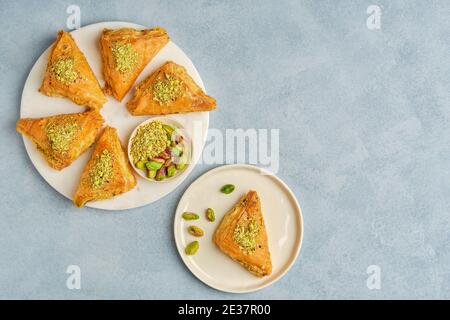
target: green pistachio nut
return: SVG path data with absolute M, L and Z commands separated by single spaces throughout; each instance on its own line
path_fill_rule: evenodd
M 185 253 L 188 255 L 195 255 L 199 248 L 199 242 L 197 241 L 193 241 L 187 245 L 185 249 Z
M 188 227 L 188 233 L 196 237 L 202 237 L 204 235 L 204 231 L 200 228 L 196 226 L 192 225 Z
M 235 186 L 231 184 L 227 184 L 223 186 L 220 191 L 225 194 L 229 194 L 233 192 L 235 190 Z
M 208 208 L 206 211 L 206 216 L 208 220 L 208 221 L 213 222 L 215 221 L 215 213 L 213 209 L 212 208 Z
M 162 167 L 163 163 L 155 161 L 148 161 L 150 162 L 146 162 L 145 165 L 148 170 L 158 170 Z
M 170 135 L 172 135 L 173 131 L 174 133 L 174 129 L 173 127 L 169 125 L 163 124 L 162 126 L 165 131 Z
M 172 148 L 171 147 L 171 152 L 172 156 L 180 156 L 181 152 L 181 149 L 176 146 Z
M 157 176 L 156 175 L 157 171 L 155 170 L 148 170 L 148 178 L 153 179 Z
M 164 169 L 166 168 L 161 168 L 161 169 L 157 171 L 155 178 L 156 181 L 161 181 L 165 179 L 166 177 L 166 171 Z
M 144 161 L 139 161 L 135 164 L 136 168 L 141 169 L 145 169 L 146 167 L 146 162 Z
M 173 165 L 170 165 L 167 169 L 167 177 L 173 177 L 177 171 L 176 167 L 174 166 L 176 165 L 171 164 Z
M 195 213 L 191 212 L 185 212 L 182 214 L 182 218 L 185 220 L 197 220 L 199 219 L 199 215 Z

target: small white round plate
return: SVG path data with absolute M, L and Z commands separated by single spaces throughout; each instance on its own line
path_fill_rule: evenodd
M 300 207 L 294 195 L 287 185 L 278 178 L 267 171 L 254 166 L 237 164 L 222 166 L 209 171 L 192 183 L 181 198 L 176 211 L 174 225 L 174 235 L 178 251 L 183 261 L 191 272 L 200 280 L 206 284 L 218 290 L 235 293 L 252 292 L 263 288 L 273 283 L 282 277 L 294 263 L 299 253 L 301 245 L 303 232 L 303 221 Z M 212 237 L 222 218 L 238 201 L 242 195 L 246 194 L 250 190 L 256 190 L 261 200 L 262 211 L 268 234 L 273 270 L 271 275 L 263 278 L 259 278 L 250 273 L 239 264 L 220 251 L 213 242 Z M 199 251 L 194 256 L 187 256 L 184 251 L 187 244 L 197 239 L 200 243 Z M 187 232 L 187 227 L 192 224 L 197 225 L 205 231 L 205 236 L 196 239 Z M 195 212 L 200 215 L 200 219 L 195 221 L 184 221 L 181 216 L 184 211 Z M 209 207 L 214 208 L 216 215 L 216 222 L 208 222 L 205 217 L 205 210 Z M 233 193 L 227 195 L 220 192 L 221 187 L 226 184 L 234 184 L 236 188 Z
M 194 152 L 191 165 L 179 176 L 164 184 L 156 184 L 137 176 L 138 183 L 134 189 L 126 193 L 107 200 L 89 202 L 85 206 L 109 210 L 121 210 L 139 207 L 154 202 L 174 190 L 188 175 L 193 169 L 201 154 L 205 141 L 209 123 L 209 114 L 205 112 L 199 112 L 180 115 L 170 115 L 177 121 L 181 123 L 191 138 Z M 21 118 L 30 117 L 43 117 L 66 113 L 84 112 L 85 108 L 77 105 L 66 99 L 62 98 L 48 97 L 38 92 L 47 63 L 50 47 L 39 58 L 30 72 L 23 89 L 20 114 Z M 77 187 L 82 171 L 92 152 L 92 147 L 69 166 L 61 171 L 55 170 L 48 166 L 44 159 L 30 139 L 24 137 L 24 144 L 31 161 L 42 176 L 52 187 L 67 198 L 71 199 Z M 72 32 L 71 33 L 77 44 L 86 57 L 94 73 L 102 86 L 104 85 L 101 69 L 101 59 L 98 40 L 103 29 L 108 28 L 112 29 L 126 27 L 144 29 L 144 26 L 125 22 L 103 22 L 86 26 Z M 146 116 L 132 116 L 127 110 L 125 106 L 133 90 L 132 88 L 121 103 L 108 95 L 107 102 L 100 111 L 107 125 L 111 126 L 117 129 L 123 146 L 126 146 L 131 133 L 138 124 L 152 117 Z M 146 67 L 134 84 L 141 81 L 165 62 L 171 60 L 185 67 L 190 75 L 198 85 L 204 89 L 204 85 L 194 65 L 184 52 L 172 42 L 169 42 Z

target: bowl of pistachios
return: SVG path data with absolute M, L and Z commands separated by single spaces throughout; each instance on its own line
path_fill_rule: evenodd
M 148 119 L 137 126 L 131 134 L 128 145 L 128 156 L 131 164 L 137 173 L 143 178 L 149 181 L 156 182 L 162 182 L 174 179 L 183 173 L 191 161 L 192 149 L 192 145 L 182 125 L 172 118 L 166 116 Z

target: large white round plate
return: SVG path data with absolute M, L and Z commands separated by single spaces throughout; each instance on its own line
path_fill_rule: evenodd
M 187 176 L 191 172 L 199 158 L 205 142 L 209 121 L 209 114 L 204 112 L 170 116 L 183 125 L 192 140 L 193 146 L 192 164 L 188 166 L 183 174 L 164 184 L 154 184 L 138 176 L 138 185 L 131 191 L 108 200 L 89 202 L 87 206 L 100 209 L 115 210 L 131 209 L 151 203 L 165 196 L 177 187 Z M 61 98 L 48 97 L 38 92 L 47 63 L 50 47 L 40 57 L 33 67 L 26 81 L 22 95 L 21 108 L 21 117 L 42 117 L 65 113 L 83 112 L 84 108 L 73 103 L 67 99 Z M 57 171 L 49 167 L 30 139 L 24 137 L 25 147 L 32 162 L 44 179 L 55 189 L 67 198 L 71 199 L 78 184 L 80 175 L 92 152 L 92 147 L 68 167 L 61 171 Z M 92 69 L 102 86 L 104 85 L 101 69 L 101 60 L 98 42 L 101 31 L 105 28 L 113 28 L 129 27 L 143 30 L 144 26 L 123 22 L 102 22 L 83 27 L 71 33 L 80 49 L 85 55 Z M 106 124 L 117 129 L 123 146 L 127 145 L 130 134 L 137 125 L 150 117 L 130 115 L 125 106 L 130 97 L 131 91 L 120 103 L 110 96 L 101 111 Z M 138 83 L 165 62 L 171 60 L 185 67 L 196 83 L 204 89 L 204 86 L 199 74 L 191 61 L 177 45 L 170 41 L 147 66 L 136 81 Z
M 174 234 L 178 251 L 184 263 L 195 276 L 206 284 L 216 289 L 227 292 L 238 293 L 256 291 L 273 283 L 282 277 L 294 263 L 299 253 L 301 245 L 303 232 L 303 224 L 301 210 L 295 196 L 285 183 L 275 176 L 264 170 L 254 166 L 237 164 L 218 167 L 206 173 L 199 178 L 186 190 L 177 207 L 174 224 Z M 239 264 L 221 252 L 213 242 L 212 237 L 224 214 L 234 206 L 242 195 L 246 194 L 250 190 L 256 190 L 261 198 L 261 204 L 268 235 L 273 268 L 272 275 L 263 278 L 259 278 L 250 273 Z M 197 239 L 200 243 L 199 251 L 194 256 L 187 256 L 184 251 L 187 244 Z M 195 238 L 187 232 L 187 227 L 192 224 L 201 227 L 205 232 L 205 236 L 201 238 Z M 184 221 L 181 216 L 184 211 L 196 212 L 200 215 L 200 219 L 195 221 Z M 210 222 L 206 220 L 204 212 L 209 207 L 214 208 L 216 215 L 216 222 Z M 234 192 L 227 195 L 220 192 L 222 186 L 229 183 L 234 184 L 236 188 Z

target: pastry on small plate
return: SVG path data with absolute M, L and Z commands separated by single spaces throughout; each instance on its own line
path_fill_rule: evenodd
M 127 157 L 122 148 L 116 129 L 110 127 L 106 127 L 97 142 L 91 158 L 85 167 L 73 199 L 74 204 L 78 207 L 84 206 L 88 201 L 97 200 L 108 199 L 120 194 L 127 192 L 135 187 L 137 182 L 130 165 Z
M 105 92 L 111 95 L 120 102 L 130 89 L 135 81 L 145 67 L 170 40 L 166 30 L 162 28 L 156 27 L 156 28 L 139 31 L 131 28 L 123 28 L 115 30 L 104 29 L 100 39 L 100 44 L 103 66 L 103 74 L 105 81 Z
M 66 97 L 77 104 L 87 106 L 92 109 L 99 110 L 107 100 L 101 88 L 84 55 L 77 46 L 74 40 L 70 34 L 64 31 L 59 31 L 55 42 L 52 47 L 49 58 L 43 81 L 39 90 L 42 93 L 48 96 Z
M 68 166 L 91 146 L 95 141 L 95 139 L 104 121 L 101 115 L 95 111 L 90 111 L 81 113 L 59 115 L 41 118 L 28 118 L 20 119 L 16 125 L 16 130 L 20 133 L 31 138 L 50 166 L 56 170 L 60 170 Z
M 127 103 L 127 107 L 130 113 L 134 115 L 161 115 L 202 111 L 209 111 L 216 108 L 216 103 L 215 99 L 205 94 L 203 91 L 188 74 L 185 68 L 173 62 L 167 62 L 136 86 L 132 99 Z
M 272 271 L 272 266 L 268 243 L 268 239 L 261 209 L 260 199 L 256 191 L 250 191 L 244 195 L 234 207 L 225 215 L 215 233 L 213 239 L 220 250 L 239 263 L 252 273 L 259 277 L 270 275 Z

